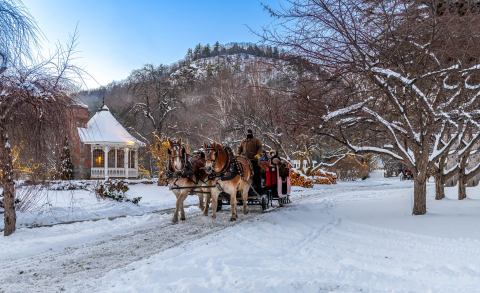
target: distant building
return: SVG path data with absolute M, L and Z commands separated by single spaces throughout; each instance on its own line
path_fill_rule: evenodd
M 72 161 L 74 165 L 74 178 L 93 179 L 120 178 L 138 178 L 138 149 L 146 145 L 134 137 L 118 122 L 105 104 L 91 119 L 88 120 L 89 115 L 87 106 L 82 105 L 76 105 L 72 107 L 72 115 L 70 147 L 72 151 Z
M 300 169 L 301 161 L 299 160 L 292 160 L 290 161 L 294 169 Z M 308 168 L 308 164 L 307 160 L 303 160 L 303 168 Z M 312 163 L 313 163 L 313 167 L 314 167 L 319 163 L 315 160 L 313 160 Z

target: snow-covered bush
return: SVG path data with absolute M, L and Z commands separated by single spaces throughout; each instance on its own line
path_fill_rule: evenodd
M 87 181 L 52 181 L 50 185 L 48 187 L 49 190 L 91 190 L 92 188 L 92 183 Z
M 131 202 L 138 205 L 142 197 L 134 197 L 131 199 L 126 197 L 126 192 L 129 190 L 128 183 L 122 180 L 113 180 L 109 179 L 109 180 L 99 183 L 95 188 L 95 192 L 98 198 L 105 199 L 112 199 L 119 202 Z

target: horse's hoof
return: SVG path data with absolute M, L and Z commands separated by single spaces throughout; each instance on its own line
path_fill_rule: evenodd
M 247 210 L 246 209 L 243 213 L 245 214 L 243 215 L 246 215 L 250 212 Z
M 187 219 L 185 218 L 181 218 L 181 221 L 185 221 Z
M 214 221 L 216 219 L 216 215 L 213 215 L 211 216 Z
M 204 213 L 203 215 L 206 216 L 208 216 L 208 213 Z
M 178 219 L 172 219 L 172 223 L 174 224 L 178 223 Z
M 231 216 L 230 221 L 236 221 L 236 218 L 232 217 Z

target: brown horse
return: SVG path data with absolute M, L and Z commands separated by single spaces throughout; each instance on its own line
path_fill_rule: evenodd
M 169 139 L 168 160 L 168 170 L 170 174 L 168 181 L 168 185 L 176 197 L 176 206 L 172 221 L 175 223 L 178 222 L 178 215 L 180 212 L 180 220 L 185 220 L 184 202 L 188 195 L 197 192 L 199 199 L 199 207 L 202 211 L 205 209 L 204 200 L 204 195 L 211 191 L 203 186 L 209 186 L 208 176 L 204 170 L 205 164 L 205 159 L 200 156 L 191 156 L 187 154 L 185 149 L 181 143 L 181 138 L 177 141 L 173 141 Z
M 205 168 L 207 173 L 212 177 L 214 177 L 213 182 L 216 187 L 211 189 L 212 214 L 212 218 L 216 218 L 216 213 L 219 194 L 222 192 L 229 194 L 231 207 L 231 221 L 237 220 L 237 202 L 236 197 L 237 191 L 241 192 L 243 204 L 243 210 L 244 214 L 248 213 L 247 205 L 249 189 L 252 183 L 253 172 L 253 168 L 250 162 L 246 157 L 240 156 L 234 156 L 230 150 L 220 144 L 213 142 L 211 145 L 203 144 L 206 151 L 206 161 Z M 207 200 L 205 210 L 208 215 L 208 202 Z

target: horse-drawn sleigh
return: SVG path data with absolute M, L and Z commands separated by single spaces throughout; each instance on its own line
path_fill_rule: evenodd
M 230 148 L 217 143 L 205 144 L 204 151 L 191 155 L 187 153 L 180 140 L 176 141 L 169 140 L 168 159 L 167 169 L 168 185 L 177 197 L 176 206 L 173 222 L 177 222 L 179 212 L 182 220 L 186 220 L 183 203 L 189 194 L 197 194 L 199 198 L 199 207 L 207 217 L 211 202 L 212 217 L 216 218 L 216 212 L 220 210 L 224 204 L 231 204 L 231 221 L 237 220 L 237 202 L 243 206 L 243 213 L 248 214 L 248 205 L 260 205 L 263 211 L 267 210 L 276 199 L 280 206 L 289 202 L 290 186 L 290 164 L 276 156 L 270 158 L 265 156 L 260 159 L 260 168 L 256 168 L 261 178 L 260 184 L 253 186 L 254 168 L 251 161 L 242 156 L 234 155 Z

